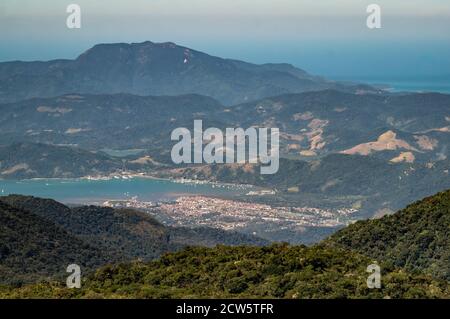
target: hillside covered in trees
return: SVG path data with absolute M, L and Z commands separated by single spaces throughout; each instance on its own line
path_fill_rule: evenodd
M 0 284 L 18 285 L 45 280 L 60 279 L 65 273 L 66 267 L 73 262 L 83 267 L 83 273 L 88 273 L 103 265 L 135 260 L 150 261 L 167 252 L 179 250 L 188 245 L 214 246 L 218 244 L 235 245 L 265 245 L 267 241 L 252 236 L 203 227 L 196 229 L 166 227 L 147 214 L 132 209 L 116 209 L 92 206 L 85 206 L 70 208 L 56 201 L 28 196 L 12 195 L 0 198 Z
M 24 282 L 60 278 L 65 272 L 66 267 L 70 264 L 75 262 L 85 269 L 91 269 L 105 264 L 108 260 L 108 256 L 105 252 L 70 234 L 52 222 L 25 210 L 16 208 L 0 201 L 0 283 L 14 285 L 19 285 Z
M 450 191 L 445 191 L 412 204 L 395 214 L 374 220 L 360 221 L 336 233 L 326 241 L 331 244 L 354 250 L 378 260 L 385 260 L 395 266 L 404 268 L 410 271 L 423 271 L 431 275 L 450 281 Z
M 290 246 L 283 244 L 275 244 L 267 247 L 232 247 L 220 246 L 213 248 L 187 248 L 181 252 L 166 254 L 158 260 L 148 263 L 128 263 L 103 267 L 84 281 L 81 289 L 68 289 L 58 283 L 43 283 L 12 290 L 5 288 L 0 290 L 0 297 L 26 298 L 31 297 L 54 298 L 450 298 L 449 284 L 421 274 L 411 274 L 381 263 L 383 272 L 381 289 L 368 289 L 366 282 L 367 276 L 366 267 L 374 261 L 359 254 L 336 248 L 296 246 Z
M 391 216 L 386 216 L 380 219 L 358 222 L 340 231 L 322 243 L 311 247 L 276 244 L 261 247 L 251 246 L 241 246 L 233 247 L 220 245 L 213 248 L 189 247 L 177 252 L 164 253 L 159 259 L 146 262 L 138 261 L 117 263 L 104 266 L 86 276 L 80 289 L 70 290 L 63 287 L 63 282 L 41 276 L 41 283 L 15 288 L 7 285 L 0 289 L 0 297 L 9 298 L 32 297 L 61 298 L 266 298 L 450 298 L 449 273 L 449 242 L 450 190 L 415 203 Z M 33 250 L 22 245 L 32 246 L 33 238 L 50 247 L 56 243 L 64 242 L 61 238 L 64 234 L 60 228 L 43 220 L 40 216 L 33 217 L 42 224 L 25 225 L 21 219 L 29 216 L 24 207 L 33 207 L 42 214 L 53 211 L 59 212 L 53 219 L 57 221 L 64 209 L 68 215 L 80 213 L 51 200 L 45 201 L 31 197 L 11 196 L 4 201 L 22 207 L 22 211 L 2 202 L 2 270 L 12 266 L 5 243 L 19 241 L 14 234 L 29 226 L 32 230 L 18 249 L 26 255 L 15 255 L 16 260 L 31 258 Z M 366 268 L 374 262 L 381 266 L 382 289 L 368 289 L 366 282 L 368 275 Z M 122 218 L 147 219 L 136 213 L 127 216 L 127 211 L 116 211 Z M 82 235 L 88 228 L 87 222 L 74 228 L 74 232 Z M 108 212 L 91 206 L 83 218 L 92 218 L 96 210 Z M 97 240 L 103 239 L 113 247 L 109 238 L 98 228 Z M 47 250 L 37 247 L 35 254 L 39 251 L 42 261 L 53 260 L 41 252 Z M 79 248 L 60 246 L 66 249 L 60 252 L 62 257 Z M 162 226 L 153 220 L 152 227 L 163 230 Z M 90 242 L 97 243 L 93 234 L 83 239 L 91 238 Z M 195 233 L 200 236 L 203 232 L 190 230 L 191 235 Z M 111 228 L 112 238 L 116 238 Z M 43 226 L 47 229 L 45 236 Z M 61 219 L 58 223 L 64 225 Z

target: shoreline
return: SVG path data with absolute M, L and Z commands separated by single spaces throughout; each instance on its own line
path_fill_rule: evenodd
M 70 178 L 60 177 L 45 178 L 41 177 L 17 180 L 9 179 L 0 181 L 0 196 L 5 196 L 11 194 L 21 194 L 40 197 L 52 198 L 65 203 L 76 204 L 99 204 L 109 200 L 128 200 L 133 196 L 138 196 L 140 201 L 163 201 L 170 200 L 185 196 L 203 196 L 219 198 L 252 197 L 252 195 L 275 195 L 275 190 L 252 185 L 225 183 L 210 181 L 161 177 L 141 173 L 135 174 L 126 174 L 122 173 L 99 176 L 86 176 Z M 80 189 L 80 193 L 71 191 L 66 195 L 64 189 L 69 189 Z M 110 187 L 119 189 L 119 191 L 109 191 Z M 149 185 L 144 181 L 149 181 Z M 162 187 L 161 191 L 157 190 Z
M 74 181 L 78 180 L 97 181 L 123 180 L 140 179 L 144 179 L 169 182 L 178 184 L 195 185 L 207 185 L 233 187 L 237 188 L 254 189 L 268 189 L 263 187 L 249 184 L 243 184 L 220 182 L 204 180 L 189 179 L 164 177 L 157 177 L 157 176 L 140 173 L 132 173 L 130 174 L 116 174 L 93 176 L 90 175 L 78 177 L 39 177 L 24 179 L 0 179 L 0 181 L 11 182 L 43 181 L 47 180 L 50 181 Z

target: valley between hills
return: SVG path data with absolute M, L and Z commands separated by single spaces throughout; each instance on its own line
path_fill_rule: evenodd
M 0 191 L 0 298 L 402 298 L 449 298 L 450 156 L 450 95 L 437 93 L 388 92 L 365 84 L 342 83 L 325 79 L 288 64 L 255 64 L 217 57 L 172 43 L 146 43 L 99 44 L 79 55 L 76 59 L 30 62 L 14 61 L 0 63 Z M 205 126 L 223 130 L 229 127 L 274 127 L 280 130 L 280 169 L 273 175 L 260 175 L 261 164 L 174 164 L 171 158 L 171 131 L 181 127 L 193 130 L 194 120 L 202 120 Z M 177 192 L 173 198 L 148 200 L 131 185 L 150 178 L 196 186 L 235 187 L 230 193 Z M 84 271 L 82 289 L 71 290 L 64 287 L 65 266 L 78 263 Z M 76 202 L 53 200 L 70 184 L 81 182 L 91 192 Z M 382 289 L 367 289 L 367 265 L 375 262 L 384 270 Z M 119 196 L 99 196 L 105 185 L 121 180 Z M 24 187 L 37 179 L 39 192 L 54 186 L 48 196 L 38 196 Z M 9 192 L 13 185 L 19 192 Z
M 280 244 L 257 246 L 246 239 L 235 237 L 240 244 L 236 247 L 220 245 L 210 248 L 194 247 L 178 247 L 179 252 L 172 252 L 178 243 L 190 244 L 184 240 L 188 234 L 180 229 L 168 230 L 149 216 L 133 210 L 119 210 L 90 206 L 71 209 L 54 201 L 22 196 L 3 197 L 0 201 L 0 214 L 2 225 L 0 253 L 2 258 L 0 297 L 7 298 L 277 298 L 449 298 L 449 241 L 450 192 L 446 191 L 417 202 L 394 214 L 376 220 L 360 221 L 340 231 L 321 242 L 312 246 Z M 74 262 L 80 263 L 85 271 L 82 289 L 69 289 L 64 286 L 62 278 L 65 265 Z M 375 262 L 382 268 L 382 289 L 368 289 L 366 285 L 366 267 Z M 125 260 L 129 261 L 110 264 L 113 260 Z M 209 236 L 203 234 L 203 241 Z M 202 236 L 197 230 L 196 236 Z M 22 266 L 18 268 L 18 260 Z

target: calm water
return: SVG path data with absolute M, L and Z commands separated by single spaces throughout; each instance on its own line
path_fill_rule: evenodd
M 109 199 L 124 199 L 137 196 L 139 200 L 148 200 L 155 201 L 172 199 L 178 196 L 189 194 L 216 195 L 230 195 L 246 193 L 249 188 L 238 187 L 225 185 L 200 184 L 184 184 L 163 180 L 158 180 L 143 178 L 132 178 L 130 179 L 94 180 L 76 179 L 41 179 L 18 181 L 14 181 L 0 180 L 0 195 L 16 194 L 31 195 L 46 198 L 50 198 L 67 203 L 88 203 L 97 204 Z
M 412 92 L 437 92 L 450 94 L 450 75 L 446 76 L 439 76 L 431 77 L 433 76 L 409 77 L 361 77 L 357 78 L 353 77 L 338 76 L 332 77 L 334 80 L 358 82 L 359 83 L 365 83 L 375 85 L 381 85 L 389 87 L 390 90 L 394 92 L 401 92 L 405 91 Z

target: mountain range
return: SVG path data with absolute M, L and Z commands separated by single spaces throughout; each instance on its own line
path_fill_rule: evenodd
M 36 98 L 0 105 L 0 179 L 15 179 L 45 177 L 80 177 L 90 175 L 107 175 L 123 171 L 136 172 L 168 178 L 185 178 L 234 183 L 242 183 L 278 189 L 277 199 L 284 197 L 296 203 L 308 202 L 315 207 L 338 202 L 360 206 L 362 218 L 385 212 L 392 212 L 417 199 L 449 188 L 450 96 L 436 93 L 418 94 L 358 94 L 329 90 L 277 96 L 228 107 L 211 98 L 199 95 L 163 96 L 139 96 L 127 94 L 99 95 L 66 95 L 50 98 Z M 215 165 L 177 166 L 172 163 L 170 153 L 174 142 L 169 138 L 172 130 L 179 127 L 192 128 L 195 119 L 203 120 L 204 127 L 280 127 L 280 151 L 282 156 L 280 169 L 275 175 L 261 176 L 256 165 Z M 117 152 L 138 150 L 125 156 L 118 156 L 110 150 Z
M 126 94 L 104 95 L 67 95 L 50 98 L 37 98 L 0 105 L 0 143 L 6 145 L 15 142 L 29 142 L 78 146 L 89 150 L 108 149 L 145 149 L 150 156 L 161 157 L 160 161 L 170 162 L 170 150 L 174 143 L 170 139 L 171 130 L 180 127 L 192 129 L 194 119 L 203 120 L 205 127 L 275 127 L 280 129 L 281 155 L 288 157 L 308 159 L 333 153 L 352 154 L 377 157 L 394 163 L 403 162 L 432 162 L 447 158 L 449 154 L 450 130 L 450 95 L 433 93 L 392 95 L 355 94 L 329 90 L 277 96 L 234 106 L 225 106 L 211 98 L 198 95 L 166 96 L 137 96 Z
M 274 195 L 236 196 L 235 200 L 258 202 L 282 207 L 355 208 L 358 218 L 376 218 L 351 225 L 311 247 L 278 244 L 264 247 L 269 242 L 254 236 L 208 228 L 167 227 L 141 211 L 91 206 L 69 207 L 53 200 L 15 195 L 0 198 L 0 283 L 10 286 L 0 289 L 0 296 L 41 297 L 259 297 L 313 298 L 324 297 L 424 298 L 448 297 L 449 263 L 449 191 L 415 203 L 398 212 L 393 212 L 418 199 L 450 188 L 450 95 L 435 93 L 391 93 L 366 85 L 330 81 L 288 64 L 255 64 L 216 57 L 171 43 L 98 44 L 75 59 L 31 62 L 14 61 L 0 63 L 0 179 L 71 178 L 91 175 L 100 176 L 130 172 L 166 178 L 180 178 L 255 185 L 272 190 Z M 260 175 L 258 164 L 202 165 L 174 165 L 170 156 L 172 146 L 171 131 L 184 126 L 192 131 L 194 120 L 202 120 L 204 127 L 228 128 L 275 127 L 280 129 L 280 170 L 274 175 Z M 59 284 L 68 263 L 79 263 L 87 273 L 82 290 L 69 291 Z M 383 268 L 384 289 L 367 291 L 365 282 L 367 265 L 375 261 Z M 331 229 L 311 236 L 317 241 L 336 229 Z M 259 247 L 227 247 L 236 245 L 250 245 Z M 10 287 L 36 283 L 16 289 Z
M 258 65 L 236 60 L 219 58 L 169 42 L 165 43 L 155 43 L 148 41 L 141 43 L 97 44 L 73 60 L 62 60 L 27 62 L 16 61 L 0 63 L 0 103 L 9 102 L 35 97 L 49 97 L 72 93 L 93 94 L 129 93 L 139 95 L 178 95 L 194 93 L 212 97 L 226 104 L 233 104 L 285 93 L 294 93 L 331 88 L 352 92 L 379 91 L 367 85 L 348 85 L 326 80 L 308 73 L 289 64 L 268 64 Z

